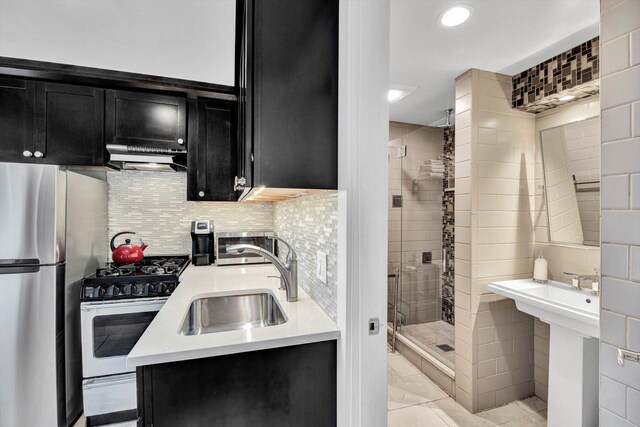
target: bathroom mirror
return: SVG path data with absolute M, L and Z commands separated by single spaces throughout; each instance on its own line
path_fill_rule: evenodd
M 553 243 L 565 243 L 592 246 L 599 246 L 600 238 L 600 119 L 599 116 L 566 124 L 553 128 L 542 130 L 540 136 L 543 162 L 545 199 L 548 222 L 549 241 Z

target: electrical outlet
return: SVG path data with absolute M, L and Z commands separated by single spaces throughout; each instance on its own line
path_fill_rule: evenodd
M 425 264 L 431 263 L 432 259 L 432 252 L 428 251 L 429 252 L 422 252 L 422 263 Z
M 319 250 L 317 254 L 316 276 L 323 284 L 327 284 L 327 255 Z

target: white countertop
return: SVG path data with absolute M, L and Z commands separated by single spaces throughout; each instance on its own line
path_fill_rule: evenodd
M 277 270 L 272 264 L 246 266 L 189 266 L 181 276 L 181 282 L 154 319 L 127 357 L 127 366 L 138 366 L 186 360 L 324 341 L 337 339 L 341 336 L 337 325 L 311 298 L 299 285 L 298 292 L 298 301 L 290 303 L 286 301 L 285 290 L 279 290 L 280 279 L 266 276 L 280 276 Z M 217 295 L 223 295 L 246 290 L 268 290 L 275 295 L 288 321 L 280 325 L 244 330 L 236 330 L 189 336 L 181 335 L 180 330 L 191 303 L 195 299 Z

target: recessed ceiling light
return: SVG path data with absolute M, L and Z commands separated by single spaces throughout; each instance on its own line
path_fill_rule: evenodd
M 457 26 L 463 23 L 468 20 L 471 15 L 472 11 L 472 7 L 465 5 L 458 5 L 449 8 L 443 12 L 439 16 L 439 20 L 440 24 L 446 27 L 452 27 Z
M 575 99 L 577 97 L 573 95 L 566 95 L 559 98 L 560 101 L 570 101 Z
M 397 102 L 408 95 L 414 91 L 418 87 L 402 85 L 394 84 L 390 84 L 388 92 L 388 102 L 393 103 Z
M 388 102 L 392 103 L 397 101 L 398 100 L 406 94 L 406 92 L 396 89 L 390 89 L 388 92 Z

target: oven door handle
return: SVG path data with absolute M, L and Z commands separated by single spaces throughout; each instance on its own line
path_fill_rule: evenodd
M 151 306 L 152 308 L 156 307 L 161 308 L 164 304 L 168 298 L 161 298 L 163 299 L 147 300 L 134 300 L 126 302 L 102 302 L 82 303 L 80 307 L 82 311 L 88 312 L 93 311 L 118 308 L 128 308 L 138 306 Z M 151 311 L 150 309 L 145 311 Z

